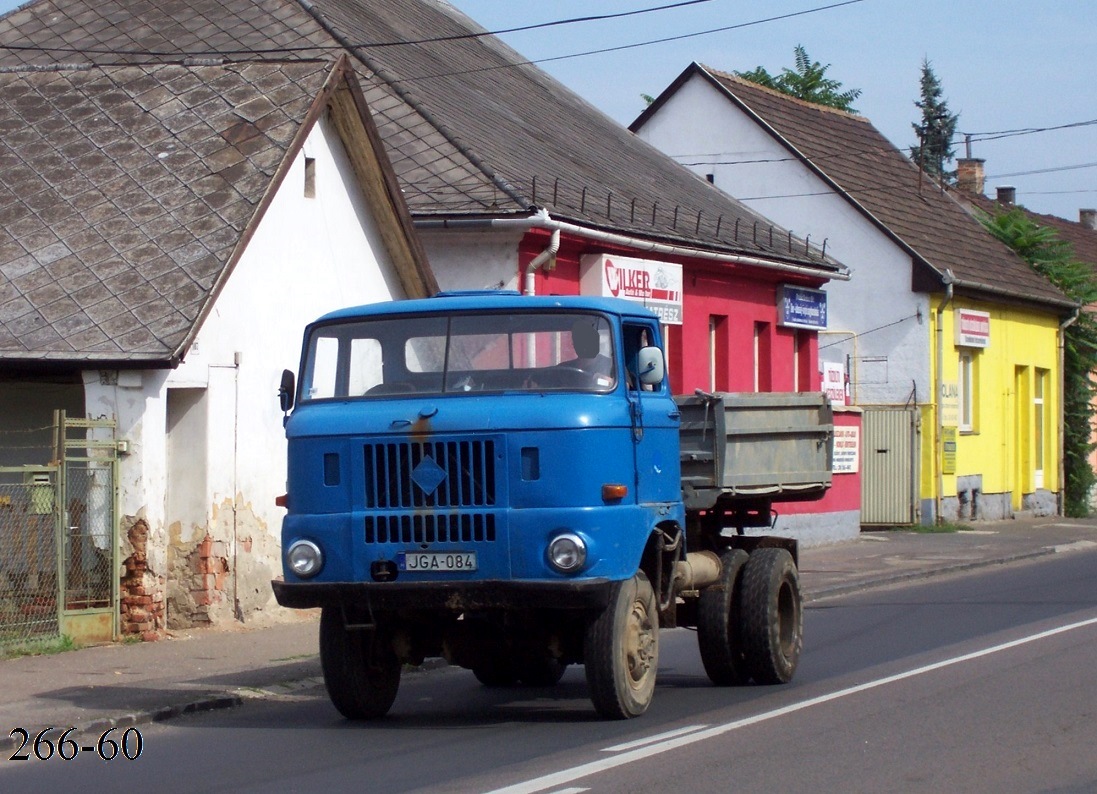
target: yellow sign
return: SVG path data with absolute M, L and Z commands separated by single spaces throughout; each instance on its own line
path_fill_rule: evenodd
M 951 426 L 941 427 L 942 445 L 942 473 L 948 475 L 955 474 L 956 468 L 957 428 Z

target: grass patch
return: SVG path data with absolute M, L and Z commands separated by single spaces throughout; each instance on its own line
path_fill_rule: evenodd
M 0 648 L 0 658 L 11 659 L 26 656 L 52 655 L 78 649 L 80 647 L 69 635 L 63 635 L 59 637 L 31 641 L 14 646 L 4 648 Z

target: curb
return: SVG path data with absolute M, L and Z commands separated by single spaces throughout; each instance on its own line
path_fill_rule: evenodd
M 827 586 L 815 590 L 805 595 L 804 602 L 809 603 L 829 598 L 900 583 L 943 576 L 1050 556 L 1058 553 L 1054 546 L 1041 549 L 992 559 L 973 561 L 898 573 L 893 573 L 851 582 Z

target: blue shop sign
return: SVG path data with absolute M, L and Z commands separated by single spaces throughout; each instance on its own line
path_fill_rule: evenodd
M 824 330 L 827 326 L 827 296 L 824 291 L 809 288 L 786 285 L 782 285 L 778 290 L 777 298 L 778 322 L 781 326 L 819 330 Z

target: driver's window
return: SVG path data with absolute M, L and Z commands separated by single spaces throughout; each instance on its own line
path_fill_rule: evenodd
M 626 367 L 628 385 L 629 389 L 651 392 L 662 390 L 662 384 L 642 384 L 638 377 L 638 353 L 643 348 L 653 345 L 655 337 L 653 331 L 648 326 L 626 324 L 623 329 Z

